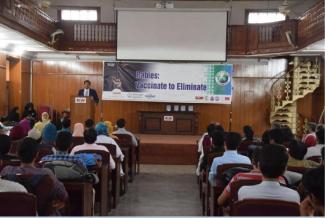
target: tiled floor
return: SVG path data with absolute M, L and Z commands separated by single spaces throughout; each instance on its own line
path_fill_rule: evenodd
M 129 183 L 129 189 L 125 196 L 121 197 L 119 204 L 116 209 L 112 210 L 109 215 L 124 216 L 200 216 L 201 214 L 200 202 L 198 192 L 198 187 L 195 174 L 195 166 L 191 165 L 141 165 L 141 171 L 139 175 L 137 175 L 133 183 Z

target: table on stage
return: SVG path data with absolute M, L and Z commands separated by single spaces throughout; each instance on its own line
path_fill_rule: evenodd
M 166 112 L 152 111 L 138 111 L 139 119 L 139 129 L 140 133 L 151 134 L 155 134 L 178 135 L 193 135 L 197 134 L 198 124 L 198 113 L 194 112 L 170 112 L 164 111 Z

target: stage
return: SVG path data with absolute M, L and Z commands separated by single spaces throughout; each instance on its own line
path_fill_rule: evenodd
M 141 141 L 140 156 L 140 162 L 143 164 L 155 164 L 188 165 L 197 164 L 197 140 L 201 137 L 198 135 L 163 135 L 141 134 L 137 134 Z

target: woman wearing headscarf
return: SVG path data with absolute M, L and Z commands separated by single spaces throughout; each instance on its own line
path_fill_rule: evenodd
M 31 128 L 31 121 L 28 116 L 26 117 L 24 117 L 19 123 L 20 126 L 22 127 L 24 136 L 27 136 L 28 132 Z
M 105 123 L 108 129 L 108 136 L 109 136 L 115 140 L 118 140 L 118 137 L 114 135 L 113 134 L 114 130 L 115 132 L 114 126 L 113 126 L 111 121 L 106 121 L 103 123 Z
M 38 122 L 34 125 L 38 125 L 37 126 L 41 133 L 42 131 L 43 133 L 43 128 L 48 124 L 51 122 L 49 115 L 47 112 L 43 112 L 42 114 L 41 121 Z
M 34 127 L 30 130 L 29 131 L 27 137 L 32 138 L 39 142 L 40 142 L 42 134 L 41 133 L 39 129 L 35 127 L 37 126 L 35 124 Z
M 40 146 L 43 147 L 53 147 L 53 146 L 55 143 L 56 138 L 57 134 L 57 130 L 55 125 L 50 122 L 44 128 L 42 134 L 42 141 Z
M 84 125 L 81 123 L 75 123 L 74 126 L 73 132 L 72 136 L 75 137 L 83 137 L 84 135 Z
M 12 141 L 19 140 L 25 137 L 23 128 L 18 124 L 16 125 L 10 130 L 10 134 L 9 135 Z

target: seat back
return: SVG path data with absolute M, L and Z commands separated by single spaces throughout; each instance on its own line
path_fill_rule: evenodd
M 236 202 L 233 206 L 230 213 L 231 216 L 300 216 L 299 204 L 292 202 L 283 201 L 277 200 L 253 199 L 247 199 L 245 200 Z
M 0 192 L 0 216 L 35 216 L 37 215 L 37 211 L 36 207 L 37 203 L 36 196 L 30 193 L 16 192 Z
M 119 140 L 118 141 L 119 145 L 122 146 L 130 146 L 134 145 L 132 143 L 132 139 L 131 135 L 127 134 L 115 134 L 113 135 L 117 136 Z
M 18 155 L 18 150 L 23 140 L 24 139 L 21 139 L 17 140 L 11 141 L 11 144 L 10 149 L 8 153 L 9 155 L 16 156 Z
M 238 192 L 240 188 L 244 186 L 248 186 L 255 185 L 261 183 L 261 180 L 240 180 L 233 182 L 230 184 L 231 194 L 230 192 L 231 198 L 231 202 L 234 202 L 238 200 Z
M 84 137 L 73 137 L 72 140 L 73 148 L 75 146 L 84 144 Z
M 322 159 L 322 157 L 320 156 L 312 156 L 308 158 L 307 159 L 307 160 L 311 160 L 318 163 L 321 163 Z
M 288 166 L 287 169 L 289 171 L 296 172 L 302 174 L 306 173 L 305 172 L 306 170 L 307 172 L 308 168 L 302 167 L 298 167 Z
M 96 143 L 99 145 L 103 145 L 104 146 L 109 150 L 110 154 L 114 157 L 116 157 L 116 146 L 112 144 L 104 143 Z
M 52 207 L 54 192 L 54 183 L 52 179 L 51 179 L 49 175 L 35 175 L 13 174 L 9 174 L 3 177 L 6 178 L 6 179 L 17 182 L 24 186 L 28 191 L 29 192 L 34 194 L 37 198 L 37 207 L 38 215 L 43 216 L 48 216 L 52 214 L 53 214 L 53 207 Z

